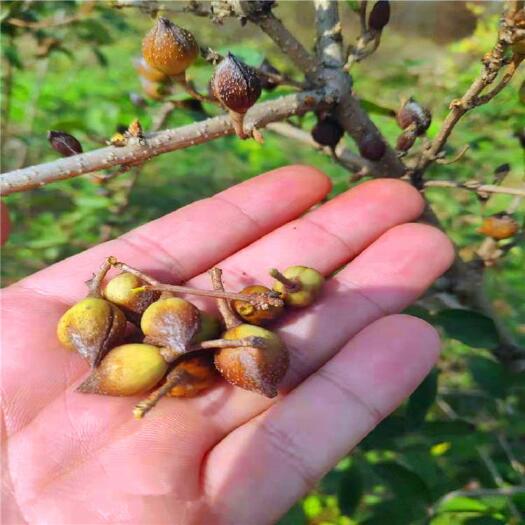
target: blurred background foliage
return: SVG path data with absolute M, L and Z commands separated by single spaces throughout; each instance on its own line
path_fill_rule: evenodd
M 491 320 L 472 312 L 435 305 L 435 290 L 409 311 L 438 325 L 444 337 L 444 354 L 438 366 L 403 406 L 379 425 L 351 455 L 340 462 L 307 497 L 292 508 L 281 524 L 382 524 L 483 525 L 520 523 L 525 513 L 525 441 L 525 403 L 523 378 L 509 373 L 490 355 L 498 340 Z M 119 127 L 138 117 L 147 131 L 163 102 L 136 99 L 142 90 L 131 59 L 140 54 L 141 40 L 152 20 L 135 9 L 118 10 L 109 2 L 2 2 L 2 172 L 58 158 L 46 140 L 47 129 L 65 130 L 78 138 L 87 151 L 101 146 Z M 84 176 L 6 198 L 13 224 L 11 238 L 2 251 L 2 277 L 4 286 L 63 258 L 257 174 L 290 163 L 306 163 L 322 169 L 334 180 L 334 195 L 349 188 L 349 174 L 330 159 L 309 148 L 266 132 L 264 145 L 230 137 L 155 158 L 140 168 L 104 182 L 101 174 Z M 402 98 L 412 96 L 433 110 L 433 122 L 428 135 L 435 135 L 452 99 L 460 96 L 480 70 L 479 59 L 494 43 L 500 3 L 430 2 L 393 2 L 392 22 L 383 35 L 380 50 L 353 70 L 356 94 L 383 107 L 397 108 Z M 517 79 L 490 104 L 472 111 L 455 129 L 446 151 L 452 157 L 467 143 L 470 150 L 457 162 L 447 166 L 435 165 L 429 173 L 431 178 L 462 180 L 475 178 L 490 183 L 498 166 L 510 164 L 506 186 L 523 182 L 524 153 L 514 133 L 524 125 L 525 113 Z M 483 217 L 505 209 L 512 198 L 496 195 L 483 204 L 473 193 L 434 188 L 426 192 L 447 231 L 469 260 L 483 239 L 477 231 Z M 175 21 L 194 32 L 200 44 L 239 54 L 248 64 L 259 65 L 265 56 L 285 73 L 295 74 L 286 58 L 253 26 L 242 27 L 234 20 L 217 27 L 205 20 L 181 13 Z M 525 248 L 519 241 L 488 273 L 488 294 L 501 319 L 520 344 L 525 344 Z M 313 42 L 313 12 L 310 3 L 280 2 L 276 12 L 305 43 Z M 359 32 L 351 1 L 341 3 L 345 40 L 352 43 Z M 373 119 L 392 144 L 399 132 L 393 118 L 372 112 Z M 166 127 L 175 127 L 202 118 L 203 114 L 181 109 L 170 114 Z M 212 68 L 200 61 L 189 72 L 200 90 L 205 92 Z M 292 120 L 310 130 L 315 120 L 310 115 Z M 39 28 L 45 20 L 67 22 L 70 16 L 75 21 Z M 291 88 L 279 88 L 264 98 L 277 97 Z M 30 27 L 22 27 L 9 23 L 13 18 Z M 523 224 L 523 206 L 516 215 Z M 217 109 L 205 107 L 213 115 Z

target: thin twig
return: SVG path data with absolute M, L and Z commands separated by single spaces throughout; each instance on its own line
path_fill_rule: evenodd
M 283 302 L 278 293 L 273 291 L 261 293 L 246 294 L 231 292 L 227 292 L 219 290 L 204 290 L 178 285 L 171 285 L 159 283 L 160 284 L 149 284 L 143 287 L 146 290 L 163 291 L 200 296 L 210 297 L 231 300 L 236 300 L 245 301 L 264 310 L 270 307 L 283 307 Z
M 499 186 L 490 184 L 484 184 L 478 181 L 473 181 L 459 182 L 448 180 L 428 180 L 423 183 L 424 188 L 435 187 L 453 188 L 462 189 L 478 193 L 483 193 L 504 194 L 525 197 L 525 189 Z
M 183 13 L 190 13 L 196 16 L 205 17 L 211 16 L 212 14 L 208 7 L 201 2 L 195 0 L 191 0 L 188 2 L 181 2 L 180 0 L 176 2 L 172 1 L 168 3 L 160 3 L 156 0 L 117 0 L 117 1 L 114 7 L 119 9 L 126 8 L 137 8 L 140 10 L 153 16 L 160 12 L 166 15 L 177 15 Z
M 269 124 L 266 128 L 280 135 L 297 141 L 317 149 L 328 156 L 333 157 L 333 150 L 327 146 L 322 146 L 317 143 L 308 132 L 284 122 L 277 122 Z M 354 173 L 359 172 L 373 176 L 380 176 L 381 174 L 376 172 L 376 168 L 372 163 L 361 157 L 353 153 L 341 143 L 335 148 L 335 159 L 347 169 Z
M 222 298 L 218 298 L 217 303 L 219 311 L 224 321 L 226 328 L 231 329 L 243 323 L 240 320 L 233 311 L 228 300 Z M 209 271 L 213 289 L 218 292 L 224 292 L 224 287 L 222 281 L 222 270 L 218 268 L 214 268 Z
M 237 347 L 237 348 L 249 346 L 254 347 L 265 347 L 265 343 L 264 338 L 256 336 L 249 336 L 242 339 L 220 339 L 204 341 L 191 346 L 191 351 L 205 350 L 209 350 L 223 348 L 230 348 Z
M 483 91 L 494 82 L 505 63 L 506 52 L 516 37 L 516 29 L 509 19 L 508 14 L 501 19 L 497 41 L 493 48 L 483 59 L 484 67 L 479 77 L 475 79 L 467 91 L 460 99 L 452 101 L 450 105 L 450 111 L 444 121 L 440 130 L 428 149 L 423 151 L 416 165 L 415 172 L 420 174 L 435 160 L 447 141 L 452 131 L 463 115 L 475 107 L 488 102 L 502 90 L 510 81 L 522 59 L 514 59 L 502 80 L 493 90 L 481 97 Z
M 146 135 L 145 144 L 131 143 L 124 147 L 108 147 L 38 165 L 17 170 L 3 174 L 0 178 L 0 195 L 5 195 L 20 191 L 24 191 L 43 186 L 55 181 L 72 178 L 83 174 L 124 164 L 132 164 L 148 160 L 158 155 L 200 144 L 225 136 L 234 134 L 234 128 L 228 115 L 223 115 L 177 128 Z M 324 91 L 318 90 L 287 95 L 274 100 L 257 104 L 248 111 L 245 120 L 245 130 L 251 130 L 255 127 L 259 129 L 274 121 L 283 120 L 291 116 L 313 110 L 324 100 Z
M 38 21 L 29 21 L 21 19 L 15 18 L 9 18 L 5 21 L 9 24 L 18 27 L 32 29 L 43 29 L 61 26 L 70 24 L 78 21 L 83 18 L 83 15 L 74 15 L 69 17 L 59 18 L 51 18 Z

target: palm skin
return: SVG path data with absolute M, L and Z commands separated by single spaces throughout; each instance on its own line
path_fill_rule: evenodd
M 417 298 L 450 264 L 454 253 L 444 234 L 428 226 L 408 223 L 418 218 L 424 205 L 417 191 L 401 181 L 387 180 L 370 181 L 302 215 L 331 191 L 327 177 L 310 167 L 290 166 L 259 176 L 206 200 L 200 201 L 40 272 L 3 291 L 2 396 L 3 418 L 3 523 L 82 524 L 272 524 L 368 432 L 416 388 L 438 358 L 439 340 L 434 330 L 421 320 L 396 314 Z M 318 303 L 307 309 L 287 315 L 277 328 L 291 352 L 291 365 L 278 397 L 272 400 L 222 383 L 196 399 L 164 399 L 143 421 L 134 420 L 130 412 L 138 398 L 113 398 L 75 393 L 75 388 L 89 371 L 81 357 L 60 347 L 55 334 L 56 322 L 67 307 L 85 295 L 84 280 L 111 254 L 167 282 L 188 282 L 199 287 L 209 287 L 206 270 L 215 265 L 223 268 L 226 289 L 237 290 L 254 281 L 270 284 L 267 269 L 298 264 L 313 266 L 326 274 L 345 267 L 329 280 Z

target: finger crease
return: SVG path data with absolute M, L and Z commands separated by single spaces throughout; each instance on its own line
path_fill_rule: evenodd
M 346 251 L 350 252 L 352 258 L 357 252 L 356 248 L 350 245 L 351 244 L 340 236 L 326 228 L 324 225 L 313 220 L 307 216 L 306 216 L 299 219 L 305 222 L 309 225 L 314 226 L 328 236 L 334 239 L 344 246 Z
M 267 437 L 270 445 L 275 450 L 281 455 L 297 474 L 303 485 L 304 492 L 310 491 L 316 485 L 318 478 L 312 471 L 305 461 L 304 457 L 299 452 L 299 447 L 289 434 L 281 430 L 262 419 L 259 424 L 262 431 Z
M 359 405 L 364 408 L 368 415 L 372 418 L 374 426 L 378 424 L 384 417 L 381 411 L 366 401 L 349 387 L 348 384 L 334 374 L 328 372 L 326 368 L 321 368 L 316 372 L 315 377 L 322 379 L 344 395 L 351 402 Z
M 265 232 L 268 228 L 260 223 L 248 213 L 238 205 L 231 201 L 219 195 L 212 196 L 212 200 L 217 200 L 221 202 L 229 205 L 235 209 L 243 216 L 249 220 L 252 224 L 256 226 L 257 229 Z
M 386 316 L 390 315 L 395 312 L 390 312 L 379 303 L 374 300 L 370 297 L 364 292 L 360 289 L 359 285 L 347 279 L 342 279 L 339 274 L 335 278 L 338 282 L 349 290 L 349 291 L 358 295 L 364 299 L 378 310 L 382 316 Z

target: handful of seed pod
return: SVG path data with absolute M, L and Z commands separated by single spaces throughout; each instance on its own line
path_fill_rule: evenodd
M 239 293 L 225 292 L 222 282 L 222 272 L 218 267 L 210 270 L 213 291 L 164 284 L 113 257 L 109 257 L 88 283 L 89 295 L 67 310 L 58 322 L 57 335 L 63 345 L 78 352 L 90 363 L 92 370 L 88 378 L 77 388 L 77 392 L 114 396 L 132 396 L 152 392 L 133 409 L 134 416 L 140 419 L 163 397 L 188 397 L 196 395 L 211 386 L 222 376 L 233 385 L 271 398 L 277 396 L 277 387 L 287 371 L 289 360 L 288 351 L 278 335 L 264 327 L 282 315 L 287 307 L 300 308 L 312 304 L 319 294 L 325 279 L 317 270 L 303 266 L 292 266 L 282 272 L 272 268 L 270 275 L 276 279 L 273 290 L 261 285 L 248 286 Z M 176 294 L 216 297 L 222 320 L 210 315 Z M 122 272 L 103 286 L 103 281 L 112 267 Z

